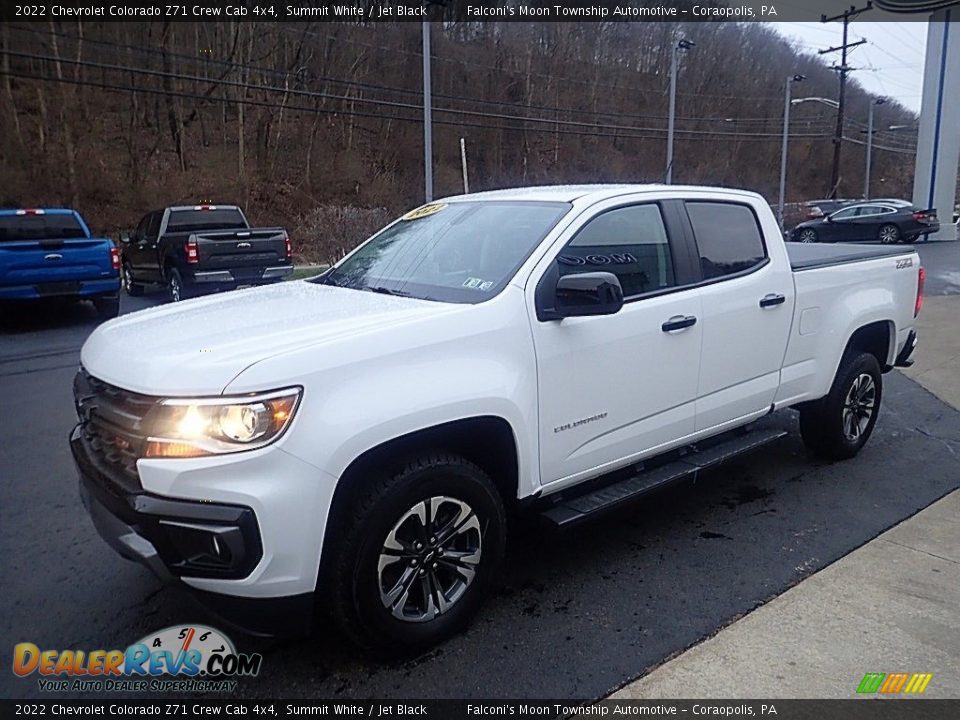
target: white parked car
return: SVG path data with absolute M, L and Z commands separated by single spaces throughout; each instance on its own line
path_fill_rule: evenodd
M 880 408 L 883 372 L 910 361 L 924 273 L 911 247 L 791 246 L 788 251 L 769 206 L 755 193 L 702 187 L 614 185 L 506 190 L 448 198 L 407 213 L 318 277 L 136 312 L 101 325 L 84 344 L 75 393 L 80 421 L 71 438 L 84 500 L 101 535 L 120 552 L 193 589 L 218 611 L 254 631 L 287 632 L 307 627 L 319 599 L 351 637 L 363 645 L 407 650 L 436 642 L 461 628 L 479 608 L 505 552 L 507 509 L 521 506 L 560 526 L 585 519 L 784 434 L 775 430 L 730 433 L 782 407 L 799 407 L 801 434 L 811 450 L 830 459 L 852 458 L 869 438 Z

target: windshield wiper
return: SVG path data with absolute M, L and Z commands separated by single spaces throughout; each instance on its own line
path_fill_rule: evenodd
M 362 286 L 361 289 L 372 292 L 394 296 L 409 297 L 410 293 L 392 289 L 381 286 L 368 286 Z

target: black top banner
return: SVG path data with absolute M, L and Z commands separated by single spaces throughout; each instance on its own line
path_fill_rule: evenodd
M 777 22 L 818 21 L 850 10 L 851 4 L 842 0 L 767 0 L 763 2 L 703 0 L 624 1 L 600 0 L 429 0 L 414 1 L 378 0 L 166 0 L 162 2 L 109 0 L 70 0 L 23 2 L 4 0 L 0 5 L 0 19 L 24 21 L 209 21 L 213 20 L 254 21 L 346 22 L 355 23 L 441 21 L 556 22 Z M 860 15 L 860 21 L 927 21 L 930 10 L 955 0 L 941 0 L 937 3 L 897 6 L 897 14 L 874 6 Z
M 0 700 L 0 718 L 29 717 L 156 717 L 207 718 L 220 716 L 252 718 L 336 717 L 390 720 L 429 718 L 440 720 L 472 720 L 580 718 L 610 720 L 660 718 L 770 718 L 778 720 L 955 720 L 960 714 L 960 700 L 773 700 L 607 700 L 583 703 L 567 700 L 384 700 L 340 701 L 333 699 L 289 700 L 185 700 L 181 699 L 107 700 L 100 701 L 43 699 L 38 701 Z

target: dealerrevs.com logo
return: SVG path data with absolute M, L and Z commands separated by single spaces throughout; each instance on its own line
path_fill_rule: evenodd
M 219 630 L 201 625 L 170 626 L 145 637 L 124 649 L 68 650 L 42 649 L 32 642 L 15 644 L 13 656 L 13 673 L 24 678 L 37 674 L 39 690 L 51 692 L 171 691 L 182 692 L 230 692 L 235 689 L 238 677 L 252 677 L 259 673 L 263 655 L 238 653 L 232 641 Z

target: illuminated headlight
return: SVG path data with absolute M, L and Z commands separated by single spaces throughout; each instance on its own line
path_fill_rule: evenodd
M 145 455 L 149 458 L 187 458 L 239 452 L 263 447 L 277 440 L 289 425 L 297 409 L 302 390 L 297 387 L 254 395 L 217 398 L 179 398 L 163 400 L 150 412 L 145 421 L 149 434 Z

